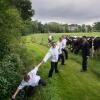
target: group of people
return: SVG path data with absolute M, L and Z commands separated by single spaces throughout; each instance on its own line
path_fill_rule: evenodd
M 50 48 L 41 62 L 32 70 L 27 74 L 24 77 L 21 83 L 18 87 L 14 94 L 12 95 L 12 99 L 15 99 L 17 94 L 18 94 L 20 90 L 21 90 L 25 87 L 28 86 L 31 90 L 34 87 L 39 85 L 46 86 L 46 81 L 41 78 L 41 77 L 37 75 L 38 68 L 44 63 L 46 63 L 49 58 L 51 61 L 51 67 L 48 74 L 48 78 L 51 78 L 53 74 L 54 70 L 56 72 L 54 73 L 59 73 L 58 66 L 58 62 L 61 61 L 61 65 L 65 65 L 65 59 L 68 59 L 68 50 L 66 48 L 67 40 L 65 35 L 64 35 L 60 37 L 58 42 L 55 42 L 53 38 L 53 41 L 52 38 L 49 42 L 50 46 L 51 44 Z M 87 41 L 85 36 L 84 35 L 82 44 L 79 49 L 79 50 L 82 49 L 82 59 L 83 57 L 82 66 L 82 70 L 80 71 L 86 71 L 87 69 L 87 61 L 89 53 L 89 43 Z

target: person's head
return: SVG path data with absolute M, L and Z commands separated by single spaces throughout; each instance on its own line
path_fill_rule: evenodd
M 27 73 L 24 77 L 24 81 L 28 82 L 30 78 L 30 77 Z
M 52 42 L 51 45 L 54 49 L 56 46 L 56 42 Z
M 61 36 L 59 39 L 60 43 L 62 40 Z
M 83 36 L 82 39 L 83 41 L 87 41 L 87 40 L 86 36 Z
M 62 35 L 62 39 L 65 39 L 67 37 L 64 35 Z

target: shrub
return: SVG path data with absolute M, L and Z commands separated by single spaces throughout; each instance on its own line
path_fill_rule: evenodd
M 19 55 L 15 54 L 9 54 L 11 55 L 6 55 L 0 64 L 0 100 L 7 100 L 7 98 L 11 97 L 12 92 L 15 91 L 16 88 L 21 80 L 21 75 L 19 71 L 21 68 L 22 67 L 23 67 L 21 60 Z

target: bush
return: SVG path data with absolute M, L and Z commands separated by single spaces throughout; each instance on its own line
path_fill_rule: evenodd
M 7 100 L 3 98 L 7 98 L 8 92 L 8 88 L 10 84 L 9 83 L 4 77 L 0 76 L 0 100 Z
M 19 71 L 23 65 L 21 61 L 20 56 L 16 54 L 9 54 L 11 55 L 6 55 L 0 64 L 0 100 L 7 100 L 7 98 L 11 97 L 12 92 L 15 91 L 15 90 L 22 78 L 21 75 Z

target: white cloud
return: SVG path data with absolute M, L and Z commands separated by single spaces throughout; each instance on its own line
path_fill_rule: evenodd
M 100 21 L 100 0 L 31 0 L 32 2 L 32 6 L 35 11 L 35 16 L 33 18 L 34 20 L 38 20 L 44 22 L 55 21 L 65 23 L 91 23 L 96 21 Z

